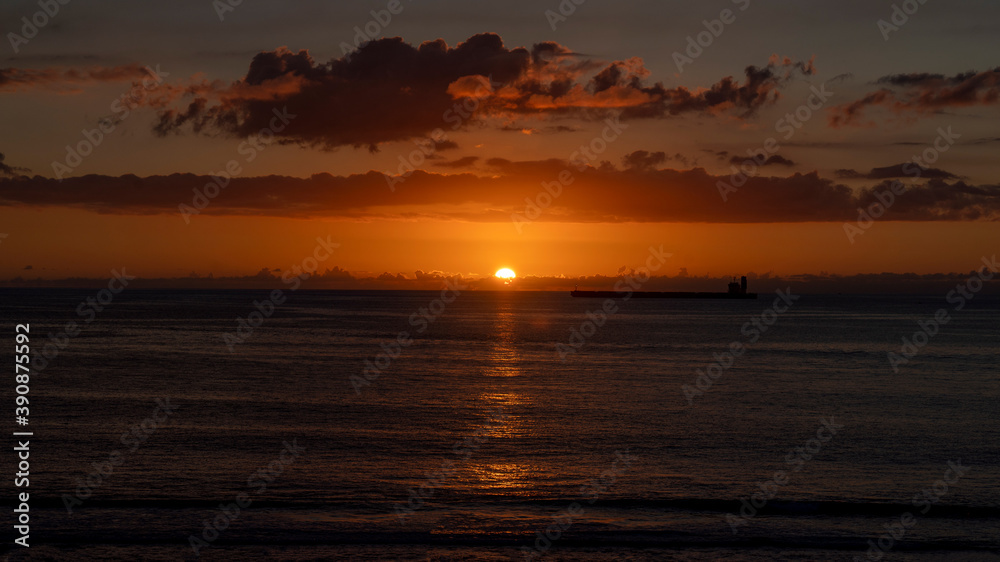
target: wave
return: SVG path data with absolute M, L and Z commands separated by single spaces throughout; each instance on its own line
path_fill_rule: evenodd
M 735 536 L 722 534 L 711 536 L 672 531 L 604 531 L 591 529 L 574 534 L 571 529 L 552 542 L 556 548 L 673 549 L 703 548 L 750 549 L 802 549 L 862 552 L 868 548 L 865 537 L 820 534 L 793 536 Z M 254 528 L 241 530 L 231 529 L 219 536 L 212 546 L 253 546 L 292 547 L 338 545 L 398 545 L 492 547 L 529 547 L 538 536 L 533 532 L 506 533 L 495 531 L 484 533 L 421 531 L 310 531 Z M 186 532 L 180 535 L 176 529 L 149 529 L 141 533 L 125 533 L 109 530 L 78 532 L 53 530 L 46 533 L 46 542 L 50 544 L 75 545 L 156 545 L 186 543 Z M 961 539 L 933 539 L 917 540 L 909 538 L 896 542 L 891 550 L 914 552 L 991 552 L 997 549 L 996 542 Z

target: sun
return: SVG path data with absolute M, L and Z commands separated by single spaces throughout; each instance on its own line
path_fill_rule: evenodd
M 502 268 L 495 273 L 496 277 L 505 281 L 505 284 L 509 284 L 517 277 L 514 271 L 508 268 Z

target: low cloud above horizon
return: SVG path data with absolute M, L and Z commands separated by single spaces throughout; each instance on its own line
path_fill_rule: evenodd
M 866 175 L 849 170 L 838 172 L 839 179 L 884 180 L 856 190 L 813 172 L 749 177 L 737 188 L 729 175 L 715 176 L 700 168 L 685 170 L 653 168 L 647 161 L 638 168 L 634 167 L 622 170 L 607 163 L 595 168 L 557 160 L 526 162 L 491 159 L 480 173 L 444 174 L 419 170 L 407 176 L 389 176 L 377 171 L 347 176 L 317 174 L 307 178 L 277 176 L 229 178 L 186 174 L 140 178 L 136 176 L 87 176 L 62 180 L 23 176 L 0 178 L 0 205 L 41 207 L 56 206 L 85 209 L 104 214 L 176 214 L 186 221 L 196 215 L 230 215 L 362 219 L 441 219 L 480 222 L 554 221 L 561 222 L 705 222 L 728 223 L 767 222 L 843 222 L 858 218 L 858 210 L 880 202 L 879 195 L 891 191 L 895 179 L 926 175 L 928 179 L 908 183 L 905 193 L 878 218 L 888 221 L 1000 220 L 1000 185 L 971 185 L 937 169 L 906 171 L 905 165 L 875 169 Z M 560 174 L 572 181 L 560 185 Z M 551 201 L 542 208 L 535 201 Z

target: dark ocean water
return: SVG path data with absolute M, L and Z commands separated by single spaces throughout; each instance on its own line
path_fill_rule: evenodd
M 882 537 L 888 560 L 1000 560 L 1000 298 L 979 295 L 958 312 L 942 297 L 802 296 L 751 344 L 754 326 L 743 327 L 773 304 L 774 294 L 753 301 L 623 300 L 592 334 L 584 322 L 603 302 L 555 293 L 465 293 L 441 308 L 436 292 L 295 292 L 231 351 L 225 339 L 268 293 L 263 291 L 125 291 L 88 322 L 76 310 L 95 290 L 7 290 L 0 292 L 2 323 L 13 350 L 14 323 L 30 323 L 36 371 L 31 377 L 31 549 L 7 546 L 10 559 L 193 559 L 192 536 L 202 540 L 201 559 L 524 560 L 523 546 L 550 560 L 853 560 Z M 952 319 L 895 373 L 886 356 L 944 306 Z M 683 388 L 714 362 L 728 365 L 688 403 Z M 49 359 L 37 353 L 72 320 L 83 328 Z M 392 359 L 377 355 L 403 331 L 413 340 Z M 569 345 L 574 328 L 591 335 L 562 361 L 556 343 Z M 885 528 L 912 513 L 904 534 L 890 541 Z M 362 379 L 366 359 L 383 368 L 377 378 Z M 1 501 L 12 507 L 15 490 L 8 476 Z M 746 344 L 740 357 L 723 357 L 734 341 Z M 13 382 L 4 391 L 6 412 L 12 416 Z M 242 502 L 239 514 L 219 507 Z M 12 452 L 2 462 L 14 473 Z

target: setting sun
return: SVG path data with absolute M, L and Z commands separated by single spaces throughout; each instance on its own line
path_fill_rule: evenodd
M 508 268 L 502 268 L 495 273 L 495 276 L 508 282 L 512 281 L 516 276 L 515 272 Z

